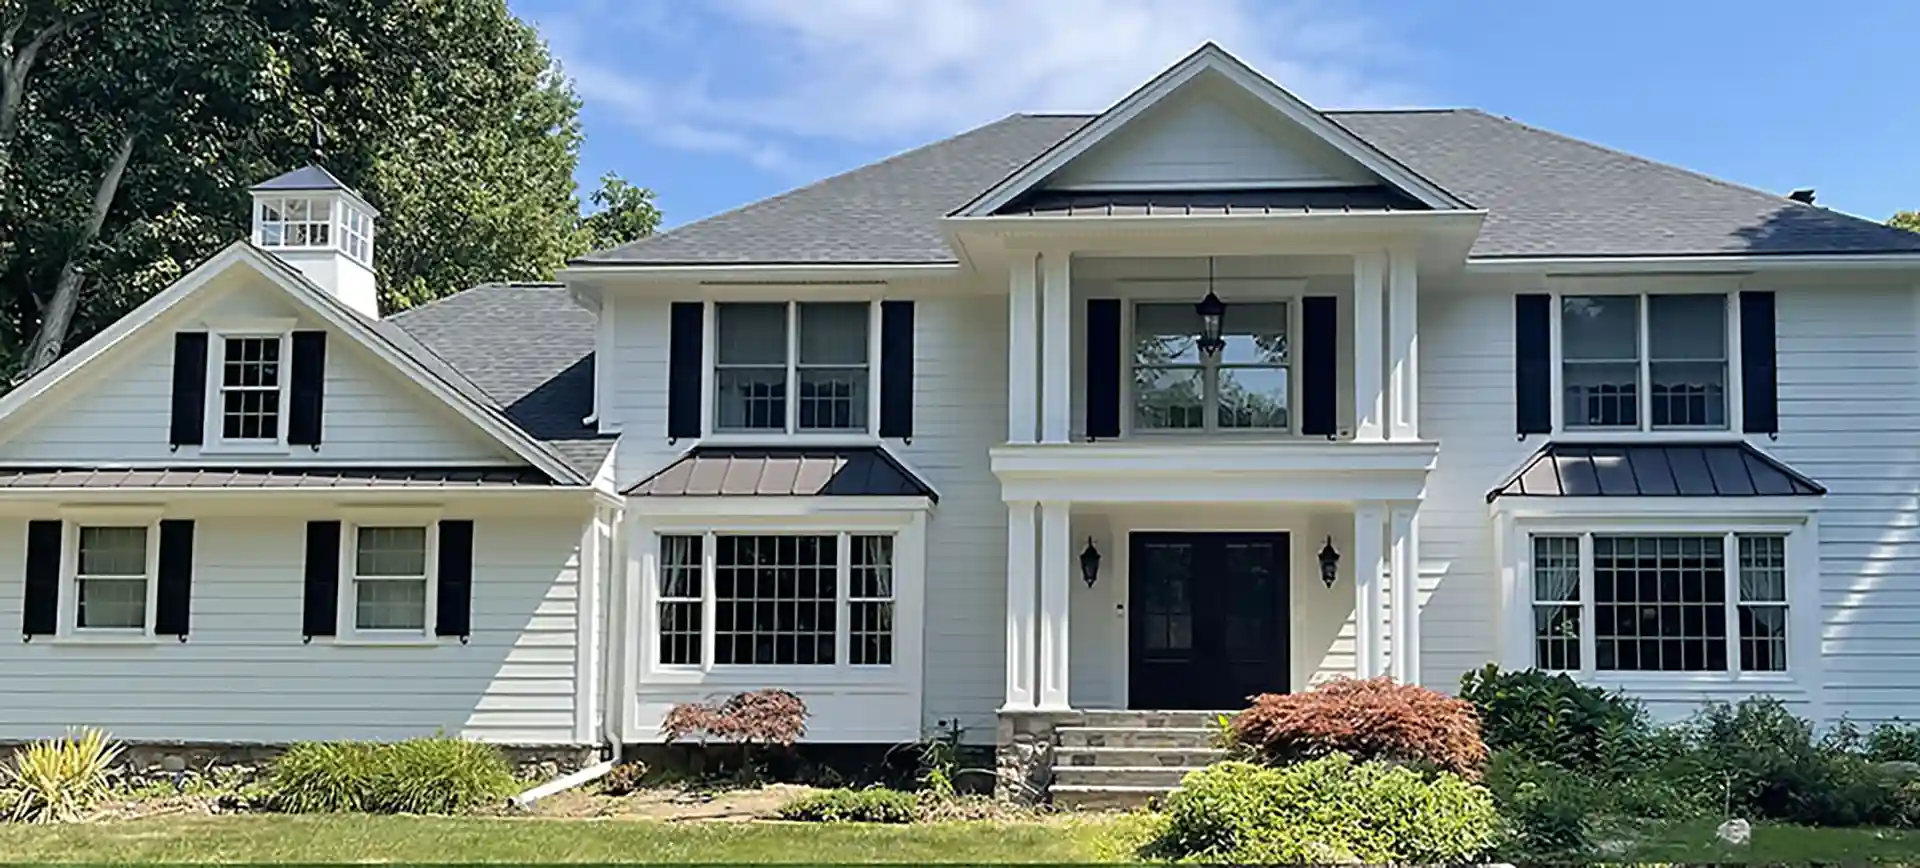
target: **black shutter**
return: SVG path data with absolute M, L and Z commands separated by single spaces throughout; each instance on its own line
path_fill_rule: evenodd
M 434 633 L 439 636 L 458 636 L 464 640 L 471 632 L 471 600 L 474 528 L 471 520 L 444 520 L 439 523 L 437 614 Z
M 880 412 L 879 435 L 886 438 L 911 438 L 913 433 L 914 387 L 914 302 L 901 300 L 881 302 Z
M 22 636 L 51 635 L 57 631 L 63 524 L 60 520 L 33 520 L 28 523 L 22 626 Z
M 1302 434 L 1334 437 L 1337 427 L 1338 387 L 1338 349 L 1339 327 L 1336 298 L 1328 296 L 1312 296 L 1302 299 L 1302 328 L 1300 356 L 1302 387 L 1301 412 Z
M 702 347 L 704 327 L 704 305 L 699 302 L 674 302 L 671 306 L 667 436 L 671 439 L 700 437 L 700 413 Z
M 183 640 L 189 634 L 195 524 L 192 520 L 169 519 L 160 521 L 155 624 L 155 634 L 177 636 Z
M 1085 365 L 1086 413 L 1086 433 L 1089 439 L 1116 438 L 1120 436 L 1121 368 L 1121 302 L 1115 299 L 1088 299 L 1086 309 Z
M 303 622 L 303 636 L 336 636 L 340 567 L 341 521 L 309 521 L 307 526 Z
M 316 446 L 321 443 L 327 344 L 327 334 L 323 331 L 295 331 L 292 335 L 292 357 L 287 437 L 290 444 Z
M 176 333 L 174 350 L 170 438 L 169 443 L 174 446 L 202 444 L 205 413 L 206 385 L 209 335 L 204 332 L 183 332 Z
M 1742 366 L 1743 428 L 1746 433 L 1778 434 L 1779 429 L 1777 391 L 1776 319 L 1775 295 L 1772 291 L 1743 291 L 1739 293 Z
M 1552 412 L 1551 296 L 1544 294 L 1518 294 L 1515 298 L 1515 373 L 1516 432 L 1523 437 L 1529 434 L 1551 434 Z

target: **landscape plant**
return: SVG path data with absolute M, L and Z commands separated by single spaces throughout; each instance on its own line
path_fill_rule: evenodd
M 796 695 L 780 689 L 765 689 L 735 694 L 718 703 L 693 702 L 679 704 L 670 709 L 662 724 L 662 734 L 667 744 L 692 740 L 705 749 L 711 749 L 716 742 L 729 747 L 734 761 L 733 773 L 736 778 L 749 779 L 762 775 L 768 753 L 775 749 L 788 750 L 805 734 L 807 713 L 805 703 Z
M 78 821 L 90 809 L 110 794 L 109 772 L 123 748 L 100 730 L 89 728 L 76 732 L 70 731 L 61 738 L 38 741 L 17 749 L 9 763 L 0 767 L 0 806 L 7 818 L 15 822 L 46 823 Z
M 459 813 L 500 803 L 517 785 L 510 766 L 495 748 L 475 742 L 438 736 L 387 744 L 367 742 L 312 742 L 293 745 L 272 763 L 263 785 L 262 805 L 271 810 L 288 813 L 330 813 L 349 812 L 435 814 Z
M 1233 739 L 1269 763 L 1280 764 L 1309 760 L 1340 753 L 1362 760 L 1385 760 L 1426 766 L 1476 780 L 1484 769 L 1488 754 L 1472 704 L 1416 685 L 1401 684 L 1384 677 L 1364 680 L 1338 679 L 1299 694 L 1262 694 L 1233 719 Z
M 809 822 L 909 823 L 915 821 L 921 812 L 921 799 L 912 793 L 878 787 L 862 789 L 832 789 L 798 796 L 783 804 L 776 813 L 781 819 Z

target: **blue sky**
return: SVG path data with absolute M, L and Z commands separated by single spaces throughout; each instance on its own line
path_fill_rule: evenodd
M 539 27 L 581 93 L 586 139 L 579 176 L 584 187 L 608 169 L 655 190 L 669 226 L 689 222 L 1018 111 L 1100 111 L 1207 39 L 1213 40 L 1319 108 L 1469 106 L 1769 191 L 1814 186 L 1823 205 L 1878 220 L 1920 205 L 1920 108 L 1908 57 L 1920 28 L 1920 1 L 1850 0 L 1844 3 L 1773 0 L 1607 0 L 1603 2 L 1346 0 L 508 0 L 514 11 Z

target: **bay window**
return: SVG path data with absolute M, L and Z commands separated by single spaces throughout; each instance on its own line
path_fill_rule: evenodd
M 1292 424 L 1289 313 L 1285 302 L 1233 303 L 1223 321 L 1224 348 L 1210 357 L 1200 351 L 1201 319 L 1192 302 L 1136 304 L 1132 348 L 1133 429 L 1138 430 L 1288 430 Z
M 887 666 L 893 663 L 894 625 L 894 537 L 882 534 L 836 533 L 795 533 L 763 534 L 710 533 L 661 535 L 655 606 L 657 662 L 665 666 Z
M 1549 670 L 1609 673 L 1649 672 L 1678 673 L 1785 672 L 1788 667 L 1787 537 L 1783 533 L 1738 533 L 1717 534 L 1579 533 L 1536 534 L 1531 537 L 1530 570 L 1533 665 Z
M 720 433 L 753 432 L 808 432 L 863 433 L 869 431 L 871 303 L 866 302 L 716 303 L 715 327 L 713 431 Z
M 1722 430 L 1729 427 L 1730 353 L 1728 295 L 1718 293 L 1608 294 L 1561 296 L 1559 328 L 1562 427 L 1567 430 Z

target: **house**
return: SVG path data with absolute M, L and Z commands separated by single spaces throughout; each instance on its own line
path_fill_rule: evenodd
M 453 732 L 506 745 L 578 750 L 653 742 L 671 705 L 764 686 L 794 690 L 811 708 L 810 741 L 874 744 L 912 741 L 944 721 L 1001 746 L 1003 776 L 1044 781 L 1064 732 L 1155 723 L 1144 713 L 1235 707 L 1251 692 L 1298 690 L 1332 677 L 1385 675 L 1446 690 L 1482 664 L 1555 669 L 1634 693 L 1669 717 L 1709 700 L 1769 694 L 1816 721 L 1920 717 L 1920 448 L 1920 236 L 1467 110 L 1321 112 L 1209 44 L 1097 116 L 1020 115 L 569 265 L 558 285 L 487 285 L 383 320 L 373 300 L 374 209 L 314 167 L 255 187 L 254 231 L 0 402 L 0 623 L 20 624 L 23 642 L 0 644 L 0 739 L 33 738 L 92 723 L 132 740 L 247 745 Z

